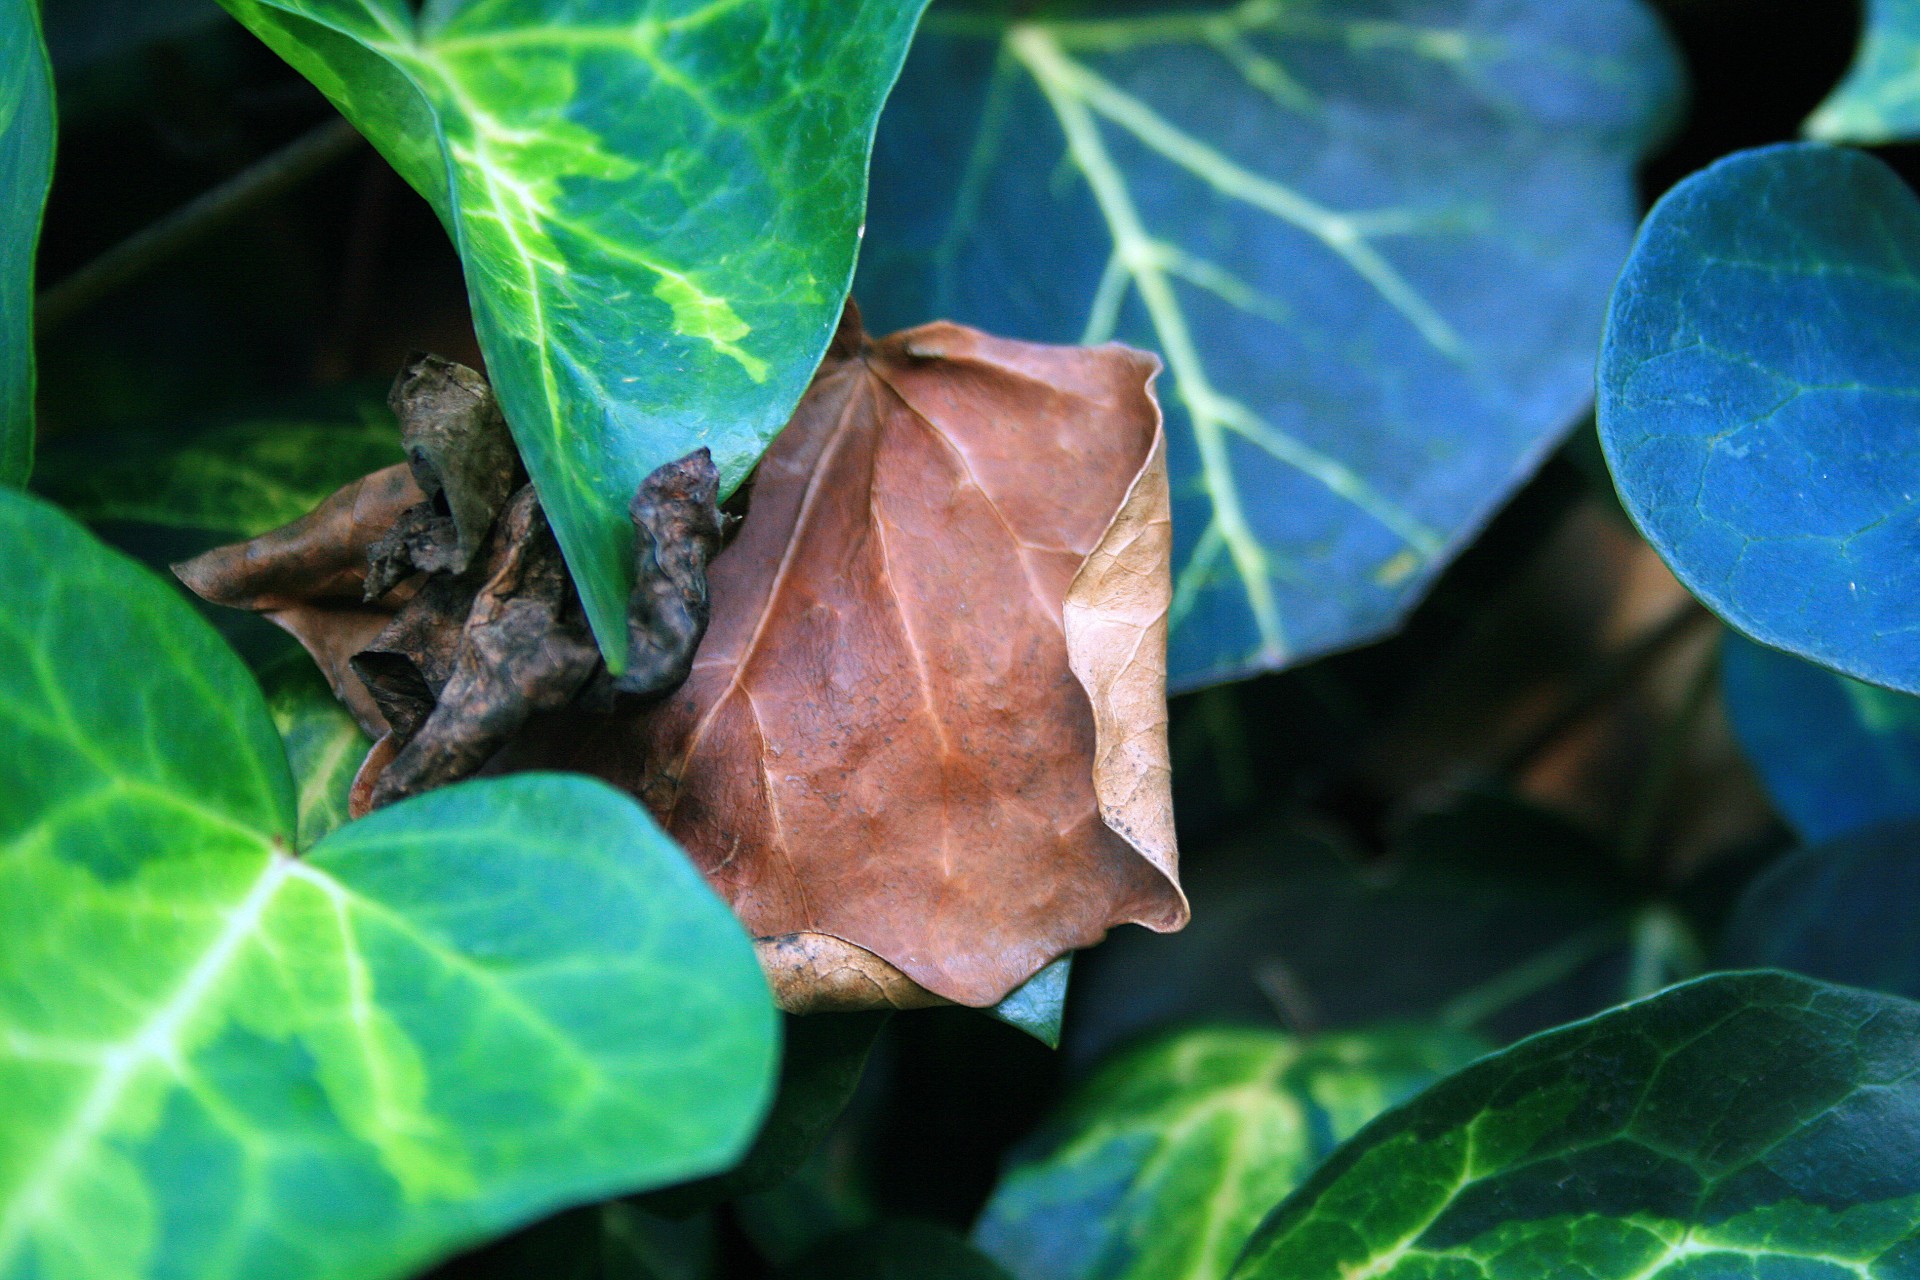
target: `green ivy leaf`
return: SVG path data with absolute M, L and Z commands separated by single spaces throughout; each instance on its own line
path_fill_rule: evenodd
M 1855 61 L 1844 80 L 1803 126 L 1808 138 L 1869 145 L 1910 139 L 1920 133 L 1920 80 L 1914 73 L 1920 62 L 1920 4 L 1913 0 L 1868 0 L 1865 31 Z
M 1308 1039 L 1260 1029 L 1205 1029 L 1186 1032 L 1130 1052 L 1102 1069 L 1070 1100 L 1039 1154 L 1014 1166 L 994 1193 L 975 1232 L 975 1242 L 1021 1280 L 1220 1280 L 1263 1216 L 1333 1149 L 1377 1114 L 1486 1052 L 1478 1038 L 1442 1030 L 1394 1028 Z
M 1026 1032 L 1051 1048 L 1059 1047 L 1066 998 L 1072 966 L 1072 952 L 1051 962 L 996 1004 L 985 1011 L 990 1016 Z
M 23 484 L 32 470 L 35 380 L 33 311 L 34 265 L 44 207 L 51 178 L 55 134 L 53 88 L 36 0 L 0 0 L 0 484 Z
M 1678 94 L 1675 57 L 1638 0 L 1484 4 L 1461 0 L 1380 0 L 1336 4 L 1257 0 L 1199 6 L 1092 3 L 955 3 L 933 10 L 907 63 L 876 140 L 870 219 L 856 291 L 876 333 L 942 316 L 1021 338 L 1058 342 L 1123 340 L 1162 354 L 1177 546 L 1169 676 L 1178 690 L 1295 662 L 1377 637 L 1391 628 L 1587 405 L 1607 291 L 1624 258 L 1637 212 L 1632 166 L 1660 134 Z
M 222 0 L 223 5 L 318 86 L 439 212 L 460 252 L 489 373 L 613 670 L 625 666 L 625 607 L 633 573 L 627 505 L 640 481 L 659 465 L 707 445 L 731 491 L 788 418 L 831 337 L 852 272 L 872 128 L 919 16 L 919 0 L 849 0 L 845 3 L 623 0 L 591 5 L 531 0 Z
M 445 789 L 344 827 L 295 858 L 296 795 L 265 700 L 236 657 L 175 593 L 36 498 L 0 494 L 0 1036 L 0 1278 L 45 1280 L 170 1276 L 347 1280 L 403 1274 L 435 1255 L 567 1204 L 710 1172 L 737 1156 L 757 1124 L 771 1081 L 776 1024 L 748 939 L 678 851 L 630 799 L 586 779 L 533 774 Z
M 1920 1005 L 1777 973 L 1717 975 L 1524 1042 L 1466 1069 L 1362 1130 L 1264 1223 L 1233 1273 L 1237 1280 L 1430 1280 L 1437 1277 L 1496 1280 L 1578 1275 L 1585 1280 L 1703 1280 L 1707 1277 L 1904 1277 L 1920 1259 L 1920 1085 L 1912 1049 L 1920 1039 Z
M 372 744 L 305 654 L 290 654 L 261 675 L 270 714 L 281 737 L 295 784 L 298 845 L 310 846 L 347 821 L 351 783 Z
M 181 445 L 177 436 L 140 432 L 57 443 L 45 451 L 33 487 L 87 522 L 126 521 L 211 531 L 237 539 L 251 538 L 304 516 L 339 487 L 370 472 L 405 460 L 398 429 L 383 411 L 353 423 L 257 420 L 214 428 Z

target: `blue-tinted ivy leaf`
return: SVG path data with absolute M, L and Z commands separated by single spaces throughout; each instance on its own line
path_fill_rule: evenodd
M 236 656 L 175 592 L 39 500 L 0 490 L 0 1098 L 0 1278 L 13 1279 L 366 1280 L 408 1274 L 436 1255 L 568 1205 L 715 1171 L 734 1160 L 752 1135 L 770 1090 L 777 1030 L 771 1003 L 746 933 L 673 844 L 630 798 L 585 778 L 530 774 L 443 789 L 346 825 L 295 857 L 296 792 L 264 699 Z
M 1920 692 L 1920 203 L 1889 167 L 1861 153 L 1810 143 L 1740 153 L 1687 180 L 1666 196 L 1649 218 L 1615 294 L 1600 369 L 1599 430 L 1623 503 L 1650 542 L 1691 590 L 1731 625 L 1760 641 L 1876 684 Z
M 1233 1273 L 1235 1280 L 1515 1280 L 1578 1276 L 1583 1280 L 1883 1280 L 1912 1275 L 1920 1257 L 1920 1081 L 1912 1048 L 1920 1038 L 1920 1004 L 1777 973 L 1715 975 L 1523 1043 L 1469 1067 L 1360 1131 L 1264 1223 Z
M 881 125 L 857 295 L 878 332 L 940 316 L 1023 338 L 1063 342 L 1120 339 L 1162 354 L 1177 536 L 1170 679 L 1180 689 L 1301 660 L 1387 632 L 1586 405 L 1606 294 L 1625 253 L 1635 212 L 1631 165 L 1656 137 L 1677 95 L 1674 57 L 1639 0 L 1487 5 L 1466 0 L 1151 6 L 1107 3 L 943 6 L 931 11 Z
M 1818 843 L 1883 822 L 1920 816 L 1920 699 L 1856 681 L 1731 634 L 1723 647 L 1723 681 L 1727 711 L 1739 742 L 1765 784 L 1777 808 L 1805 840 Z
M 1920 133 L 1920 48 L 1920 3 L 1915 0 L 1867 0 L 1865 32 L 1854 63 L 1842 83 L 1807 121 L 1804 132 L 1810 137 L 1833 142 L 1872 144 L 1910 139 Z
M 1379 1113 L 1486 1052 L 1479 1039 L 1456 1031 L 1405 1027 L 1308 1038 L 1252 1028 L 1191 1030 L 1136 1049 L 1103 1067 L 1071 1098 L 1033 1153 L 1015 1163 L 995 1191 L 975 1231 L 975 1242 L 1021 1280 L 1221 1280 L 1263 1215 L 1333 1149 Z
M 55 129 L 51 74 L 42 37 L 37 0 L 0 0 L 0 485 L 23 484 L 32 469 L 35 379 L 33 317 L 34 264 L 43 210 L 51 177 Z
M 428 0 L 222 0 L 223 5 L 318 86 L 440 213 L 461 255 L 487 369 L 613 670 L 624 668 L 633 537 L 626 508 L 640 481 L 661 464 L 708 446 L 728 491 L 741 481 L 798 402 L 834 329 L 853 269 L 871 132 L 925 0 L 769 0 L 765 2 L 645 0 Z
M 1025 1031 L 1051 1048 L 1058 1048 L 1073 955 L 1069 952 L 1047 965 L 995 1005 L 986 1010 L 990 1016 Z
M 1747 889 L 1726 928 L 1718 958 L 1723 968 L 1776 967 L 1831 981 L 1920 998 L 1920 929 L 1915 926 L 1916 904 L 1920 904 L 1920 823 L 1908 822 L 1874 827 L 1794 853 L 1768 870 Z

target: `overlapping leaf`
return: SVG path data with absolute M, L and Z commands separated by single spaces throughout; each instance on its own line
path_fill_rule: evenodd
M 1479 1040 L 1457 1032 L 1396 1028 L 1303 1040 L 1277 1031 L 1214 1029 L 1189 1031 L 1134 1051 L 1103 1068 L 1071 1099 L 1038 1153 L 1014 1166 L 996 1190 L 975 1231 L 976 1242 L 1021 1280 L 1215 1280 L 1224 1277 L 1261 1218 L 1334 1148 L 1376 1115 L 1483 1053 Z
M 1866 0 L 1866 29 L 1854 63 L 1843 82 L 1806 122 L 1806 136 L 1828 141 L 1873 144 L 1907 140 L 1920 133 L 1920 4 L 1914 0 Z
M 296 520 L 353 479 L 404 460 L 393 422 L 371 415 L 362 422 L 250 421 L 205 431 L 183 444 L 160 434 L 132 433 L 64 442 L 44 453 L 33 487 L 85 521 L 131 521 L 251 537 Z
M 418 6 L 402 0 L 222 0 L 226 7 L 319 86 L 438 210 L 462 255 L 488 369 L 613 669 L 624 665 L 624 610 L 633 574 L 627 503 L 646 474 L 704 444 L 732 489 L 790 414 L 832 333 L 852 270 L 871 130 L 920 11 L 913 0 L 683 4 L 645 0 L 580 5 L 548 0 L 462 0 Z
M 1575 1274 L 1591 1280 L 1693 1280 L 1707 1276 L 1893 1278 L 1910 1274 L 1920 1250 L 1920 1068 L 1914 1061 L 1920 1004 L 1778 974 L 1714 976 L 1521 1044 L 1461 1072 L 1361 1131 L 1265 1222 L 1233 1273 L 1236 1280 L 1432 1280 L 1533 1280 Z
M 54 1280 L 184 1275 L 346 1279 L 398 1275 L 453 1247 L 575 1201 L 709 1172 L 738 1154 L 757 1120 L 771 1080 L 772 1011 L 745 936 L 675 849 L 631 802 L 590 780 L 532 776 L 449 789 L 336 831 L 299 859 L 292 855 L 297 799 L 268 707 L 237 659 L 176 595 L 36 499 L 0 496 L 0 1028 L 0 1277 Z
M 1743 749 L 1762 778 L 1775 805 L 1805 840 L 1821 843 L 1887 821 L 1920 817 L 1920 699 L 1855 681 L 1786 654 L 1729 635 L 1723 650 L 1723 685 L 1728 716 Z
M 1776 967 L 1826 980 L 1920 999 L 1920 932 L 1914 928 L 1914 904 L 1920 901 L 1920 823 L 1909 821 L 1867 828 L 1798 852 L 1777 863 L 1748 887 L 1726 927 L 1718 959 L 1725 968 Z
M 23 484 L 31 470 L 34 444 L 34 393 L 35 383 L 33 309 L 34 263 L 42 215 L 51 176 L 55 132 L 53 90 L 36 0 L 0 0 L 0 484 Z
M 570 768 L 602 776 L 641 796 L 757 935 L 785 1008 L 924 1003 L 934 998 L 991 1006 L 1059 957 L 1126 921 L 1177 930 L 1187 917 L 1177 881 L 1165 736 L 1164 657 L 1168 531 L 1160 417 L 1149 390 L 1156 362 L 1136 351 L 1026 345 L 943 323 L 869 340 L 851 310 L 813 387 L 758 470 L 742 529 L 710 566 L 711 621 L 687 681 L 663 700 L 606 716 L 587 711 L 535 721 L 494 760 L 494 768 Z
M 1876 684 L 1920 692 L 1920 282 L 1920 202 L 1886 165 L 1859 152 L 1805 144 L 1741 153 L 1686 181 L 1665 197 L 1649 218 L 1614 297 L 1600 372 L 1600 426 L 1607 457 L 1629 514 L 1683 582 L 1719 615 L 1748 636 Z
M 1388 631 L 1586 404 L 1606 293 L 1624 256 L 1636 210 L 1630 169 L 1669 113 L 1677 84 L 1672 54 L 1636 0 L 1487 5 L 1460 0 L 1349 0 L 1336 4 L 1244 0 L 1207 6 L 949 4 L 931 12 L 881 126 L 858 296 L 882 328 L 942 317 L 1037 341 L 1125 340 L 1165 356 L 1177 543 L 1171 678 L 1177 689 L 1302 660 Z

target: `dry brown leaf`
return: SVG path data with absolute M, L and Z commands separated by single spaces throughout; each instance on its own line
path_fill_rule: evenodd
M 841 992 L 871 989 L 873 1004 L 920 999 L 859 957 L 867 951 L 935 995 L 978 1007 L 994 1003 L 1063 952 L 1092 944 L 1122 921 L 1175 930 L 1188 914 L 1176 877 L 1165 746 L 1164 667 L 1168 501 L 1152 357 L 1114 346 L 1088 350 L 1014 343 L 943 323 L 869 343 L 851 312 L 805 400 L 759 466 L 745 526 L 711 566 L 712 622 L 686 683 L 656 706 L 597 721 L 573 714 L 549 718 L 495 762 L 501 767 L 576 768 L 638 792 L 763 941 L 817 934 L 853 947 L 802 946 L 783 1005 L 845 1008 Z
M 334 691 L 371 737 L 384 734 L 388 726 L 370 693 L 349 668 L 349 661 L 383 630 L 412 587 L 403 584 L 372 603 L 363 600 L 370 548 L 388 533 L 403 513 L 426 499 L 406 464 L 395 464 L 345 486 L 300 520 L 246 542 L 220 547 L 172 568 L 184 584 L 210 602 L 261 612 L 299 640 L 325 674 Z

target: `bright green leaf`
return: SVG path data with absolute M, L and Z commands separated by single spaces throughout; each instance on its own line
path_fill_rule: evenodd
M 1132 0 L 988 1 L 934 8 L 890 102 L 875 148 L 872 206 L 856 292 L 877 333 L 942 316 L 1021 338 L 1058 342 L 1122 340 L 1162 355 L 1176 546 L 1169 678 L 1181 689 L 1302 660 L 1391 631 L 1456 553 L 1586 408 L 1607 291 L 1626 253 L 1637 211 L 1632 166 L 1662 132 L 1678 94 L 1675 57 L 1639 0 L 1143 3 Z
M 633 573 L 627 505 L 640 481 L 659 465 L 707 445 L 731 491 L 786 421 L 830 339 L 851 277 L 873 127 L 924 0 L 779 0 L 673 3 L 668 0 L 430 0 L 222 0 L 226 7 L 318 86 L 438 210 L 460 251 L 488 370 L 613 669 L 625 665 L 625 607 Z
M 23 484 L 32 469 L 35 381 L 33 315 L 34 265 L 43 211 L 51 177 L 55 130 L 52 83 L 35 0 L 0 0 L 0 484 Z
M 372 744 L 305 654 L 292 654 L 262 675 L 269 711 L 282 739 L 295 784 L 297 839 L 302 848 L 314 843 L 347 821 L 350 784 Z
M 127 521 L 212 531 L 239 539 L 250 538 L 304 516 L 339 487 L 369 472 L 404 460 L 399 430 L 384 411 L 355 423 L 255 420 L 209 430 L 184 443 L 157 433 L 129 433 L 57 443 L 45 451 L 33 487 L 88 522 Z
M 172 1276 L 336 1280 L 401 1275 L 437 1254 L 570 1203 L 711 1172 L 739 1154 L 757 1122 L 770 1085 L 775 1034 L 772 1009 L 747 937 L 678 851 L 630 799 L 589 780 L 538 774 L 443 789 L 342 828 L 298 859 L 292 855 L 296 794 L 264 699 L 235 656 L 174 592 L 38 500 L 0 492 L 0 1098 L 0 1278 L 54 1280 Z
M 1399 1028 L 1303 1040 L 1274 1030 L 1206 1029 L 1185 1032 L 1127 1054 L 1102 1069 L 1069 1101 L 1042 1153 L 1013 1167 L 996 1191 L 975 1231 L 975 1242 L 1022 1280 L 1219 1280 L 1263 1216 L 1332 1150 L 1374 1116 L 1486 1051 L 1479 1039 L 1455 1032 Z
M 1920 1004 L 1776 973 L 1717 975 L 1527 1041 L 1466 1069 L 1362 1130 L 1264 1223 L 1233 1274 L 1236 1280 L 1523 1280 L 1576 1275 L 1583 1280 L 1884 1280 L 1913 1275 L 1920 1262 L 1920 1079 L 1913 1052 L 1920 1039 Z
M 1826 141 L 1871 144 L 1908 140 L 1920 133 L 1920 0 L 1868 0 L 1866 30 L 1854 63 L 1842 83 L 1805 123 L 1806 136 Z

